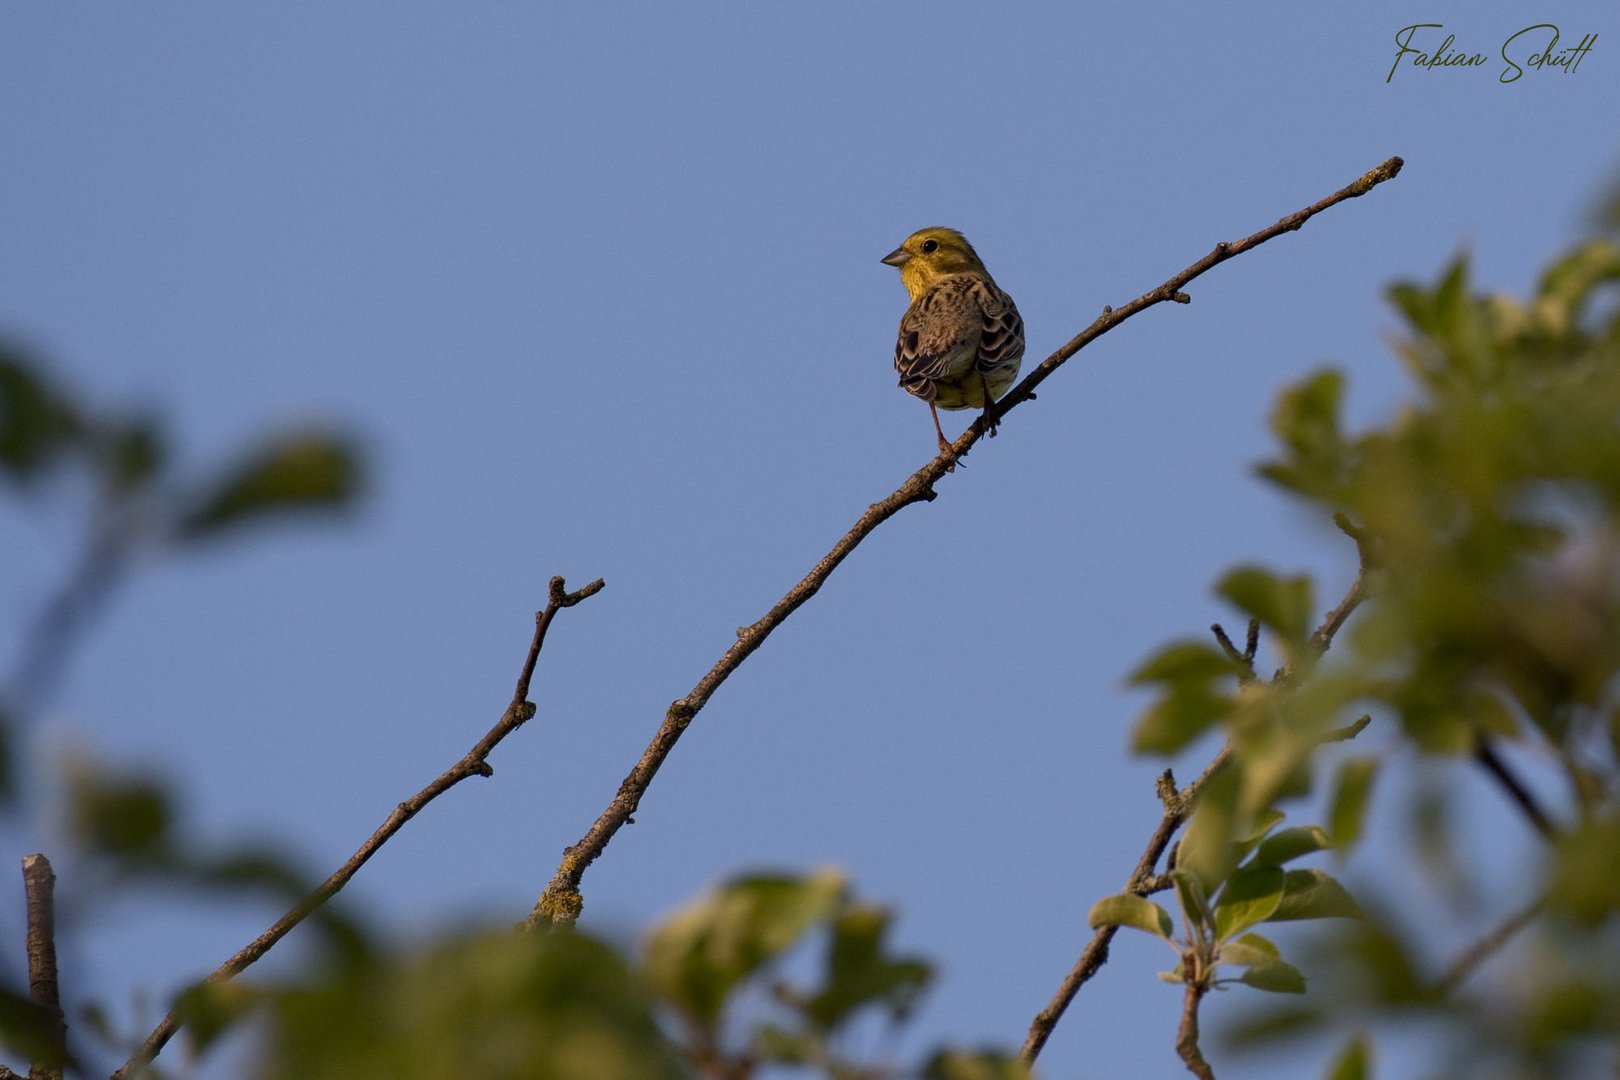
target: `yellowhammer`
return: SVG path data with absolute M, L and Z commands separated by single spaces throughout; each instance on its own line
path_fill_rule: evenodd
M 938 421 L 937 409 L 984 408 L 988 434 L 994 435 L 997 421 L 990 406 L 1015 382 L 1025 346 L 1022 320 L 1011 297 L 997 285 L 962 233 L 942 226 L 917 231 L 881 261 L 898 268 L 912 301 L 900 323 L 894 361 L 902 388 L 929 403 L 942 453 L 950 455 L 950 446 Z

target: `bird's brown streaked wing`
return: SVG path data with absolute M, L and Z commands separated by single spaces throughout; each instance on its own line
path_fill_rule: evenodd
M 1025 347 L 1023 321 L 1010 296 L 990 282 L 979 282 L 974 297 L 983 314 L 975 369 L 984 375 L 1020 361 Z
M 895 353 L 895 366 L 901 383 L 909 392 L 926 400 L 933 400 L 935 381 L 953 376 L 952 366 L 963 364 L 963 351 L 976 347 L 982 334 L 986 316 L 975 294 L 977 279 L 960 277 L 945 279 L 914 302 L 901 321 Z

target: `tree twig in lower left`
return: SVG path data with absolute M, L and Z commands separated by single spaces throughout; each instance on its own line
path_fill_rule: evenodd
M 289 932 L 344 887 L 360 868 L 421 809 L 447 790 L 471 776 L 489 776 L 494 773 L 486 758 L 502 740 L 535 715 L 535 705 L 527 700 L 537 661 L 551 622 L 563 608 L 572 607 L 605 587 L 600 578 L 573 592 L 567 592 L 563 577 L 555 576 L 549 583 L 547 607 L 535 615 L 535 630 L 511 700 L 498 722 L 458 761 L 415 795 L 397 805 L 386 820 L 339 869 L 260 935 L 204 979 L 204 985 L 229 980 L 257 961 Z M 181 1025 L 177 1012 L 170 1012 L 124 1065 L 114 1072 L 109 1080 L 126 1080 L 152 1060 Z
M 48 1026 L 45 1051 L 37 1057 L 29 1072 L 30 1080 L 61 1080 L 67 1059 L 66 1042 L 66 1026 L 61 1007 L 55 941 L 54 900 L 55 875 L 47 858 L 42 854 L 30 854 L 22 860 L 27 921 L 26 948 L 31 998 Z

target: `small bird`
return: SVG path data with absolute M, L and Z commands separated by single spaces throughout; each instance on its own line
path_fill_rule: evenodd
M 1011 297 L 997 285 L 966 238 L 953 228 L 931 227 L 916 231 L 881 262 L 897 267 L 912 301 L 900 323 L 894 359 L 900 385 L 909 393 L 929 403 L 942 455 L 952 455 L 951 446 L 940 425 L 936 409 L 983 408 L 987 435 L 995 435 L 997 422 L 992 403 L 1015 383 L 1025 346 L 1023 322 Z

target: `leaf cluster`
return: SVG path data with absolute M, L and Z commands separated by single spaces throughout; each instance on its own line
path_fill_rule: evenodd
M 1281 664 L 1270 680 L 1256 675 L 1253 646 L 1239 654 L 1228 639 L 1174 642 L 1142 663 L 1133 679 L 1154 693 L 1133 734 L 1139 752 L 1176 754 L 1210 731 L 1222 731 L 1231 750 L 1224 766 L 1200 788 L 1170 878 L 1182 914 L 1179 939 L 1168 911 L 1138 895 L 1110 897 L 1093 909 L 1093 924 L 1131 925 L 1172 943 L 1181 959 L 1171 978 L 1216 983 L 1216 964 L 1243 966 L 1248 984 L 1271 990 L 1302 990 L 1303 978 L 1249 928 L 1302 910 L 1314 917 L 1352 914 L 1356 903 L 1325 873 L 1283 868 L 1281 854 L 1332 848 L 1342 858 L 1360 841 L 1380 772 L 1401 748 L 1480 765 L 1550 844 L 1525 876 L 1558 930 L 1533 969 L 1537 995 L 1484 1010 L 1465 1004 L 1451 981 L 1425 970 L 1420 949 L 1380 917 L 1329 937 L 1333 967 L 1362 970 L 1354 1005 L 1308 1006 L 1289 1013 L 1300 1024 L 1324 1025 L 1356 1008 L 1419 1012 L 1473 1032 L 1463 1039 L 1477 1056 L 1497 1055 L 1528 1075 L 1555 1075 L 1588 1040 L 1620 1034 L 1618 980 L 1594 974 L 1592 957 L 1609 955 L 1620 901 L 1620 434 L 1620 245 L 1600 238 L 1558 257 L 1523 300 L 1474 288 L 1468 258 L 1459 255 L 1431 284 L 1399 283 L 1388 292 L 1403 325 L 1391 345 L 1414 385 L 1413 399 L 1388 423 L 1355 434 L 1345 427 L 1345 376 L 1324 368 L 1284 391 L 1271 417 L 1280 449 L 1260 472 L 1355 539 L 1358 577 L 1338 609 L 1320 612 L 1312 579 L 1247 565 L 1224 576 L 1216 591 L 1265 633 Z M 1402 738 L 1384 755 L 1325 753 L 1357 714 L 1393 722 Z M 1327 822 L 1273 832 L 1285 803 L 1325 787 Z M 1346 1045 L 1332 1075 L 1363 1076 L 1371 1050 L 1359 1037 Z M 1511 773 L 1506 761 L 1541 761 L 1538 789 L 1556 791 L 1548 807 Z M 1429 919 L 1413 907 L 1397 915 L 1421 925 Z

